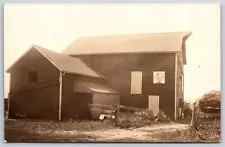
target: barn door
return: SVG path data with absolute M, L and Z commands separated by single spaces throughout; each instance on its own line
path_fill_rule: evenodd
M 159 96 L 157 95 L 149 95 L 148 107 L 149 109 L 150 110 L 155 114 L 159 112 Z

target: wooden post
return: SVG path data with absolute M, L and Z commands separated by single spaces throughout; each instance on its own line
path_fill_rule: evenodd
M 9 120 L 10 116 L 10 93 L 8 93 L 8 108 L 7 112 L 8 110 L 8 115 L 5 117 L 8 117 Z
M 193 104 L 193 109 L 191 122 L 191 126 L 195 128 L 196 126 L 196 116 L 197 112 L 196 103 Z
M 59 84 L 60 88 L 59 86 L 59 107 L 58 120 L 61 120 L 62 118 L 62 113 L 61 115 L 62 109 L 62 79 L 63 81 L 62 76 L 64 75 L 62 71 L 60 71 L 59 82 L 60 86 Z
M 115 117 L 117 118 L 115 118 L 116 122 L 117 123 L 118 123 L 119 117 L 120 105 L 118 103 L 116 113 Z
M 110 106 L 110 110 L 111 120 L 113 119 L 113 114 L 114 116 L 113 112 L 113 108 L 114 110 L 113 106 Z

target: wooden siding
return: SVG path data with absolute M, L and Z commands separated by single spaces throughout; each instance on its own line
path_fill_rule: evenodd
M 111 105 L 115 105 L 119 104 L 119 95 L 115 94 L 103 93 L 95 93 L 94 92 L 93 97 L 92 103 L 95 104 Z
M 17 116 L 15 115 L 25 115 L 25 117 L 30 118 L 46 118 L 57 119 L 58 113 L 58 100 L 57 102 L 59 87 L 57 83 L 56 85 L 52 85 L 50 86 L 37 89 L 31 90 L 15 93 L 10 94 L 10 107 L 9 112 L 10 118 L 13 118 Z
M 76 57 L 81 58 L 84 62 L 92 68 L 96 70 L 108 79 L 115 89 L 121 94 L 120 96 L 121 104 L 141 108 L 148 108 L 148 95 L 159 95 L 160 98 L 159 107 L 161 109 L 169 116 L 173 119 L 174 118 L 175 104 L 175 53 L 165 54 L 150 54 L 144 53 L 146 54 L 115 54 L 93 55 L 80 55 Z M 143 75 L 142 92 L 143 93 L 138 95 L 130 94 L 131 80 L 131 71 L 142 71 Z M 153 84 L 153 71 L 165 71 L 166 77 L 165 84 Z
M 51 63 L 40 53 L 37 50 L 33 49 L 32 49 L 13 67 L 10 73 L 10 93 L 15 92 L 17 92 L 23 90 L 37 88 L 44 85 L 51 84 L 58 82 L 59 76 L 59 70 Z M 28 80 L 28 72 L 30 71 L 37 71 L 38 73 L 38 79 L 37 83 L 29 83 Z
M 80 84 L 81 83 L 74 82 L 73 87 L 73 92 L 78 92 L 76 93 L 81 92 L 88 93 L 92 93 L 92 91 L 86 87 Z
M 92 93 L 84 87 L 81 86 L 77 87 L 76 79 L 77 80 L 96 81 L 96 80 L 103 83 L 106 82 L 104 79 L 98 79 L 90 77 L 81 76 L 79 75 L 66 74 L 64 75 L 63 76 L 63 80 L 62 101 L 62 118 L 65 119 L 77 117 L 85 118 L 89 118 L 90 114 L 89 115 L 89 110 L 88 103 L 92 103 L 93 101 L 93 93 Z M 78 88 L 80 89 L 75 89 Z
M 57 118 L 58 108 L 59 87 L 58 82 L 59 76 L 59 72 L 57 68 L 52 64 L 41 54 L 35 49 L 31 49 L 12 69 L 10 73 L 10 78 L 9 109 L 9 117 L 15 117 L 17 113 L 26 113 L 28 117 L 50 117 Z M 35 83 L 28 83 L 28 71 L 38 71 L 38 81 Z

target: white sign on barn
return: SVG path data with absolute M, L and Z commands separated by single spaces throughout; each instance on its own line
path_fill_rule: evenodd
M 153 83 L 156 84 L 165 84 L 165 71 L 154 71 L 153 74 Z

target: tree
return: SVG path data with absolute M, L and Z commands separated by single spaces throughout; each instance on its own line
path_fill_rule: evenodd
M 200 101 L 203 100 L 205 101 L 216 100 L 220 101 L 221 97 L 221 95 L 220 91 L 214 90 L 211 91 L 206 93 L 205 93 L 200 100 Z

